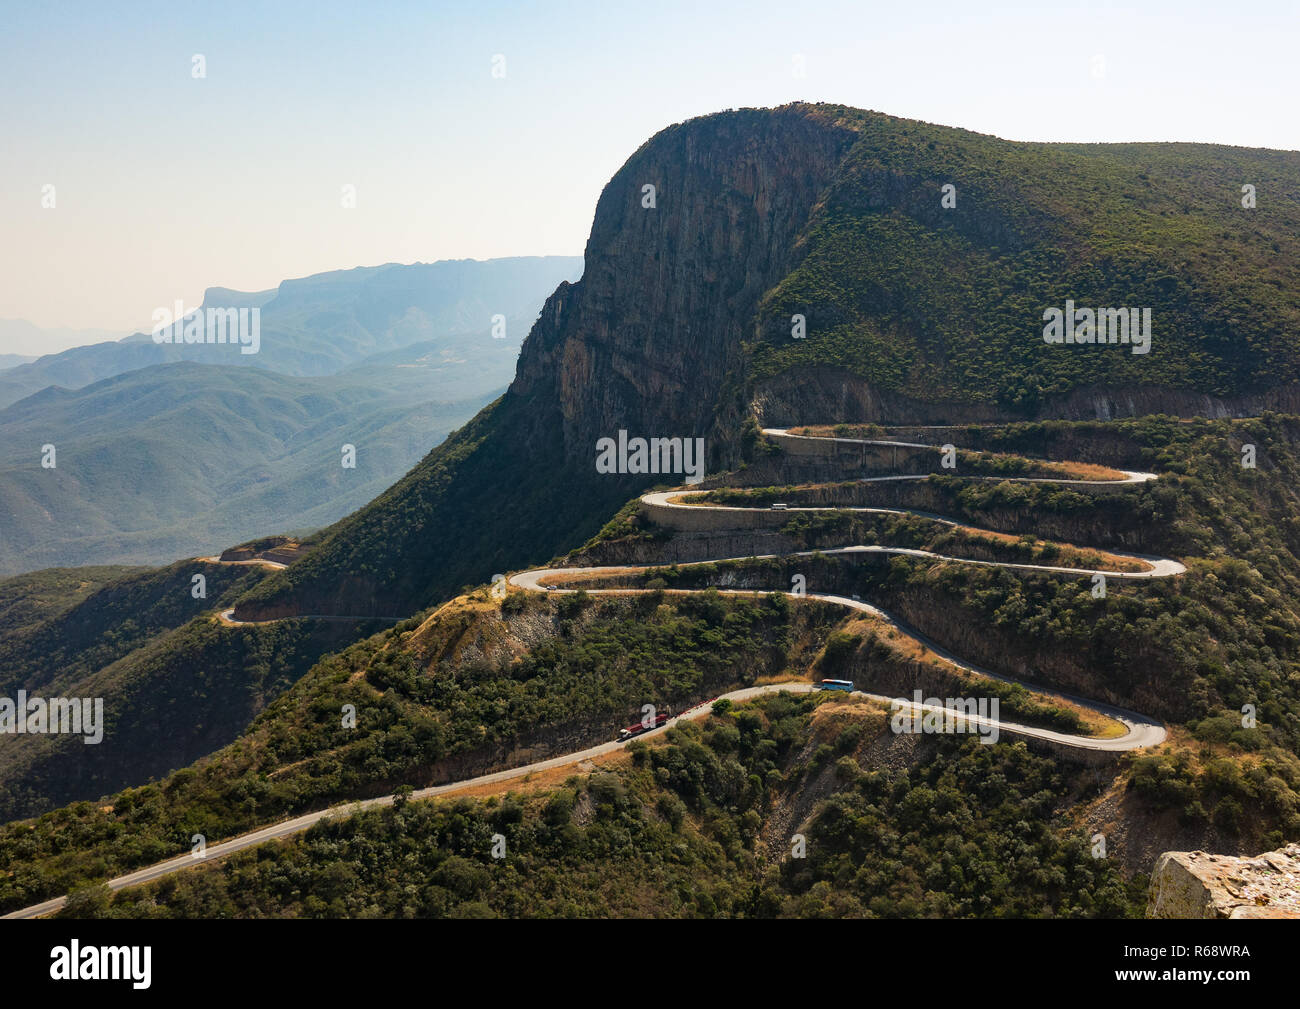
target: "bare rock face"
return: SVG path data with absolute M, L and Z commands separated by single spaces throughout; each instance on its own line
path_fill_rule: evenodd
M 770 110 L 745 110 L 702 118 L 664 130 L 635 153 L 607 185 L 599 201 L 586 251 L 584 277 L 575 284 L 563 284 L 547 303 L 522 348 L 516 378 L 506 399 L 558 406 L 567 456 L 589 462 L 597 438 L 616 435 L 619 427 L 641 436 L 708 436 L 726 373 L 736 362 L 761 296 L 791 270 L 802 254 L 796 240 L 858 134 L 810 105 Z
M 1290 844 L 1286 848 L 1249 858 L 1193 852 L 1166 852 L 1158 858 L 1153 872 L 1147 918 L 1300 918 L 1300 844 Z

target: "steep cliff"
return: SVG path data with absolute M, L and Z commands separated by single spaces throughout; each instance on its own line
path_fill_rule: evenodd
M 728 371 L 739 364 L 742 339 L 749 335 L 760 298 L 792 268 L 803 251 L 796 240 L 857 134 L 816 108 L 790 107 L 772 111 L 751 110 L 710 117 L 667 129 L 641 147 L 607 185 L 597 206 L 582 280 L 557 291 L 523 347 L 516 378 L 506 399 L 559 406 L 566 456 L 593 458 L 595 439 L 624 430 L 648 436 L 702 436 L 710 434 L 718 394 Z M 653 186 L 654 208 L 647 207 L 646 186 Z

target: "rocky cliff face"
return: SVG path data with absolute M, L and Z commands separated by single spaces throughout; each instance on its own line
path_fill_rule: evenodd
M 751 110 L 709 117 L 666 129 L 641 147 L 607 185 L 597 206 L 581 281 L 558 289 L 524 344 L 509 399 L 558 406 L 566 453 L 574 458 L 593 459 L 595 440 L 626 428 L 630 436 L 708 436 L 727 372 L 737 364 L 741 338 L 748 335 L 760 297 L 791 269 L 801 253 L 796 239 L 856 135 L 810 106 L 770 111 Z M 645 207 L 644 186 L 654 186 L 654 208 Z
M 1209 854 L 1201 851 L 1164 853 L 1158 859 L 1152 874 L 1147 918 L 1300 918 L 1300 844 L 1290 844 L 1286 848 L 1251 858 Z
M 843 370 L 826 367 L 796 368 L 755 385 L 752 406 L 764 426 L 781 427 L 821 423 L 879 423 L 889 425 L 995 423 L 1030 419 L 1113 420 L 1160 413 L 1215 418 L 1258 416 L 1263 410 L 1300 413 L 1300 386 L 1290 384 L 1242 396 L 1219 396 L 1152 385 L 1127 388 L 1085 387 L 1045 400 L 1031 412 L 1005 410 L 995 404 L 943 399 L 918 399 L 878 387 L 868 379 Z

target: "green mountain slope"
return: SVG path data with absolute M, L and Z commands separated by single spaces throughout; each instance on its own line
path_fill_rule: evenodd
M 1161 478 L 1115 495 L 946 477 L 904 487 L 893 506 L 935 508 L 1015 539 L 1025 526 L 1099 546 L 1164 552 L 1182 558 L 1189 569 L 1176 579 L 1114 584 L 1100 600 L 1080 578 L 896 558 L 810 557 L 650 569 L 624 583 L 652 591 L 635 597 L 511 593 L 499 603 L 483 589 L 323 659 L 264 711 L 236 743 L 166 780 L 0 829 L 0 902 L 11 908 L 182 851 L 194 830 L 214 841 L 299 812 L 412 785 L 450 781 L 575 750 L 606 738 L 645 702 L 677 708 L 764 677 L 845 677 L 883 694 L 988 688 L 935 678 L 900 641 L 820 601 L 654 591 L 785 587 L 796 569 L 819 591 L 862 595 L 963 656 L 1027 681 L 1148 711 L 1170 722 L 1169 742 L 1080 774 L 1075 759 L 1023 755 L 1021 745 L 942 741 L 937 748 L 885 757 L 892 734 L 858 736 L 844 723 L 812 741 L 782 713 L 770 745 L 755 737 L 745 765 L 708 777 L 713 758 L 690 745 L 678 758 L 653 757 L 655 791 L 633 778 L 626 786 L 641 797 L 623 810 L 634 822 L 657 810 L 641 840 L 620 845 L 616 862 L 629 872 L 672 840 L 655 825 L 691 817 L 660 789 L 667 787 L 695 813 L 683 843 L 722 844 L 728 861 L 689 870 L 712 895 L 760 872 L 770 893 L 759 906 L 714 899 L 715 910 L 739 913 L 835 913 L 1122 914 L 1130 909 L 1119 879 L 1150 867 L 1149 845 L 1259 850 L 1300 832 L 1296 668 L 1300 663 L 1300 542 L 1295 521 L 1300 432 L 1296 419 L 1271 415 L 1243 422 L 1147 418 L 1123 422 L 1061 422 L 953 430 L 963 446 L 1151 467 Z M 1039 844 L 1020 884 L 962 882 L 939 853 L 972 841 L 962 873 L 977 871 L 1011 828 Z M 1075 875 L 1081 825 L 1115 835 L 1117 864 L 1096 865 L 1064 890 L 1035 874 L 1051 863 Z M 221 657 L 242 630 L 192 623 L 183 629 L 197 648 L 156 664 L 158 687 L 168 688 L 167 662 L 186 669 Z M 533 872 L 565 880 L 578 868 L 524 830 L 514 837 Z M 254 889 L 241 909 L 308 914 L 362 914 L 346 902 L 331 909 Z M 1035 784 L 1030 794 L 993 783 L 971 803 L 952 803 L 950 788 L 991 773 L 990 762 Z M 899 879 L 889 855 L 903 827 L 936 864 L 921 878 Z M 799 823 L 822 845 L 810 866 L 765 867 Z M 526 877 L 509 874 L 498 889 L 474 886 L 463 900 L 508 908 L 529 894 Z M 318 841 L 330 827 L 273 856 L 312 880 Z M 626 518 L 577 560 L 598 564 L 642 518 Z M 161 901 L 195 914 L 191 886 L 223 883 L 180 880 L 161 885 Z M 1068 712 L 1037 707 L 1012 691 L 1003 716 L 1060 721 Z M 368 815 L 350 826 L 388 849 L 392 824 Z M 866 846 L 873 871 L 849 881 L 839 874 Z M 805 519 L 793 516 L 782 534 L 796 540 L 812 534 Z M 441 854 L 467 858 L 472 853 L 434 832 Z M 566 824 L 536 809 L 511 823 Z M 910 524 L 874 530 L 908 546 Z M 1242 444 L 1258 447 L 1257 468 L 1239 465 Z M 287 634 L 313 622 L 287 619 L 265 628 Z M 416 914 L 454 911 L 436 894 Z M 724 729 L 717 743 L 733 755 L 737 744 Z M 1247 730 L 1240 717 L 1248 704 L 1259 720 Z M 730 551 L 758 553 L 740 534 Z M 356 707 L 355 728 L 340 720 L 347 704 Z M 851 841 L 844 816 L 866 833 Z M 653 539 L 648 549 L 669 550 L 669 538 Z M 226 600 L 251 591 L 231 583 Z M 685 910 L 667 897 L 664 912 Z
M 362 374 L 303 379 L 252 369 L 181 363 L 144 368 L 74 391 L 48 389 L 0 412 L 0 573 L 82 562 L 155 563 L 184 555 L 206 555 L 259 535 L 326 525 L 371 500 L 487 400 L 511 365 L 513 353 L 498 344 L 492 358 L 462 377 L 455 364 L 445 371 L 391 364 Z M 356 468 L 342 468 L 342 445 L 356 446 Z M 55 445 L 55 467 L 42 467 L 43 445 Z M 443 396 L 466 397 L 459 401 L 438 401 Z
M 75 799 L 100 795 L 183 767 L 233 739 L 262 708 L 301 676 L 319 657 L 369 629 L 340 623 L 300 622 L 241 628 L 219 626 L 211 617 L 264 575 L 262 568 L 187 561 L 164 568 L 127 573 L 102 568 L 65 569 L 0 580 L 0 598 L 8 601 L 0 628 L 0 697 L 15 699 L 21 689 L 30 697 L 103 699 L 103 741 L 88 746 L 79 735 L 0 735 L 0 819 L 31 815 Z M 197 600 L 191 592 L 195 573 L 205 577 L 208 597 Z
M 668 745 L 634 749 L 632 758 L 595 772 L 574 774 L 564 784 L 498 797 L 410 803 L 321 824 L 301 839 L 270 845 L 206 868 L 111 896 L 102 888 L 85 888 L 63 913 L 69 917 L 393 917 L 398 918 L 573 917 L 791 918 L 981 916 L 1116 917 L 1140 915 L 1146 892 L 1124 880 L 1113 862 L 1093 858 L 1085 835 L 1053 815 L 1086 783 L 1086 771 L 1062 768 L 1018 745 L 995 748 L 948 740 L 906 756 L 890 737 L 879 709 L 786 696 L 764 699 L 673 730 Z M 815 807 L 807 825 L 801 825 L 807 857 L 781 860 L 791 847 L 790 818 Z M 504 836 L 508 858 L 491 858 L 491 839 Z
M 878 115 L 840 110 L 861 136 L 801 237 L 807 255 L 765 298 L 757 317 L 762 339 L 750 346 L 749 374 L 758 381 L 816 366 L 845 370 L 873 389 L 948 409 L 954 419 L 983 405 L 1011 413 L 1052 415 L 1079 409 L 1079 391 L 1101 387 L 1114 404 L 1151 387 L 1238 401 L 1252 397 L 1292 404 L 1283 388 L 1300 378 L 1300 189 L 1300 153 L 1188 144 L 1060 145 L 1021 143 Z M 1150 353 L 1134 354 L 1127 346 L 1050 346 L 1042 341 L 1044 309 L 1063 306 L 1068 298 L 1081 307 L 1143 306 L 1153 313 Z M 791 339 L 790 315 L 806 315 L 807 338 Z M 1242 208 L 1242 186 L 1255 186 L 1257 207 Z M 942 186 L 956 186 L 956 206 L 942 207 Z

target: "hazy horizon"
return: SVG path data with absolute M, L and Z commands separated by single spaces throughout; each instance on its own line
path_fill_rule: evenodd
M 1275 114 L 1269 96 L 1290 93 L 1294 73 L 1287 45 L 1300 19 L 1285 3 L 1240 12 L 1174 4 L 1048 11 L 1024 4 L 988 14 L 941 3 L 924 28 L 908 23 L 904 13 L 825 1 L 801 6 L 799 23 L 825 26 L 820 32 L 791 31 L 785 6 L 765 3 L 711 7 L 671 3 L 648 12 L 569 3 L 543 11 L 508 2 L 470 11 L 396 3 L 375 7 L 363 20 L 342 4 L 227 5 L 218 11 L 190 3 L 146 3 L 123 13 L 77 3 L 37 10 L 8 3 L 0 126 L 10 141 L 0 153 L 0 215 L 8 223 L 0 319 L 25 319 L 42 328 L 137 331 L 160 305 L 197 303 L 208 286 L 261 291 L 284 280 L 364 264 L 582 254 L 597 198 L 605 183 L 647 138 L 675 122 L 731 108 L 775 106 L 798 100 L 839 103 L 1018 140 L 1090 142 L 1187 141 L 1294 150 L 1300 147 L 1300 124 Z M 344 207 L 344 186 L 355 186 L 355 207 Z
M 0 355 L 38 357 L 96 343 L 120 341 L 139 334 L 152 332 L 156 327 L 151 320 L 144 320 L 140 325 L 122 330 L 107 330 L 99 328 L 39 327 L 26 318 L 0 318 Z M 471 257 L 463 257 L 458 260 L 439 260 L 431 262 L 359 264 L 282 278 L 274 284 L 259 289 L 240 289 L 221 284 L 207 284 L 203 291 L 222 290 L 242 294 L 257 294 L 275 290 L 285 282 L 330 274 L 392 266 L 397 267 L 426 266 L 455 261 L 480 263 L 513 259 L 545 258 L 582 259 L 581 254 L 569 256 L 557 254 L 549 257 L 515 256 L 494 257 L 490 260 L 476 260 Z M 184 300 L 185 310 L 201 308 L 206 297 Z

